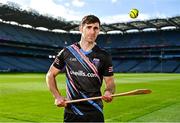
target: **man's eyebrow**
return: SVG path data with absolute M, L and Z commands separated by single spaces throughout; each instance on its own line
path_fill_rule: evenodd
M 92 25 L 88 25 L 87 27 L 92 27 Z
M 95 29 L 99 29 L 101 27 L 95 26 L 94 27 L 91 25 L 87 25 L 87 28 L 92 28 L 93 27 Z
M 97 26 L 93 27 L 96 28 L 100 28 Z

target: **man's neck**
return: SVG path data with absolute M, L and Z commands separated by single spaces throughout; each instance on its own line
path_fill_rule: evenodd
M 88 51 L 92 50 L 92 49 L 95 45 L 97 43 L 93 42 L 88 42 L 81 40 L 79 43 L 82 50 L 84 51 Z

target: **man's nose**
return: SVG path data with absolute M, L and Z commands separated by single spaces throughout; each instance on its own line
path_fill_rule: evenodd
M 95 30 L 92 28 L 91 30 L 90 28 L 90 33 L 93 34 L 95 34 Z

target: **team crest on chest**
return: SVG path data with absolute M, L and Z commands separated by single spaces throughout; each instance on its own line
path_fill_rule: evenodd
M 97 69 L 100 63 L 100 59 L 96 58 L 95 57 L 92 61 L 92 62 L 96 67 Z

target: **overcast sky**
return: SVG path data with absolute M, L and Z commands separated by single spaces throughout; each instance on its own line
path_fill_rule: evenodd
M 58 17 L 59 16 L 64 18 L 68 21 L 70 21 L 75 20 L 80 21 L 82 17 L 88 14 L 92 14 L 96 15 L 100 18 L 102 22 L 109 23 L 119 22 L 123 22 L 135 20 L 145 20 L 155 18 L 164 18 L 168 17 L 179 16 L 180 14 L 180 0 L 0 0 L 0 3 L 7 3 L 7 1 L 18 3 L 23 9 L 27 9 L 27 10 L 31 8 L 36 10 L 41 14 L 48 14 L 54 17 Z M 129 12 L 132 8 L 136 8 L 140 11 L 139 15 L 137 19 L 133 19 L 129 18 L 128 14 Z

